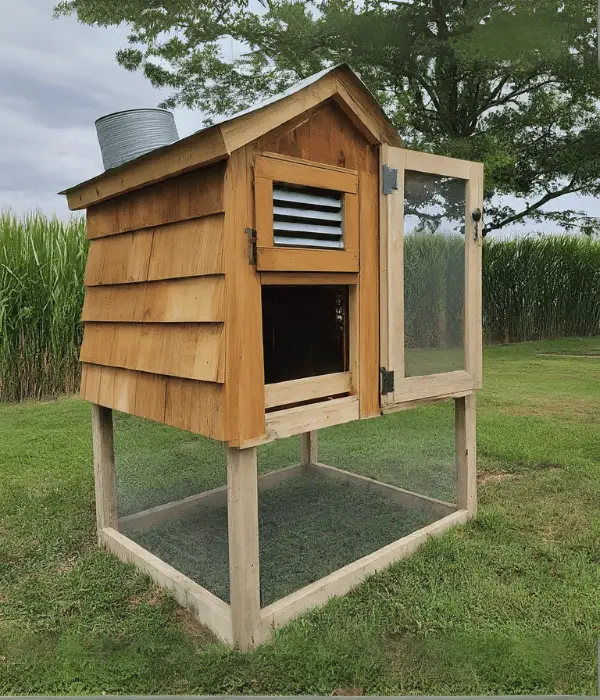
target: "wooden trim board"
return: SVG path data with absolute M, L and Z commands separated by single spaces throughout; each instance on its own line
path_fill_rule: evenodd
M 397 412 L 409 410 L 417 407 L 465 397 L 473 393 L 473 390 L 466 390 L 432 397 L 428 397 L 404 402 L 396 404 L 384 405 L 381 410 L 382 414 L 385 415 Z
M 214 489 L 190 496 L 181 500 L 167 503 L 119 518 L 118 523 L 119 530 L 123 532 L 132 531 L 137 528 L 151 526 L 172 518 L 180 516 L 193 511 L 199 508 L 225 505 L 227 500 L 227 486 L 223 486 Z M 264 474 L 258 476 L 258 491 L 267 489 L 305 472 L 307 467 L 304 463 L 287 467 Z
M 273 285 L 282 286 L 318 286 L 322 285 L 341 286 L 355 286 L 359 283 L 358 273 L 312 272 L 280 272 L 266 271 L 260 273 L 261 283 L 264 287 Z
M 318 462 L 313 462 L 308 473 L 312 475 L 320 475 L 339 482 L 357 485 L 381 494 L 395 503 L 416 510 L 427 513 L 439 518 L 443 518 L 457 511 L 457 506 L 447 502 L 410 491 L 360 475 Z
M 257 270 L 261 272 L 270 271 L 293 272 L 346 272 L 355 273 L 359 271 L 359 255 L 358 250 L 322 250 L 318 249 L 261 247 L 257 247 Z
M 359 401 L 357 396 L 350 396 L 298 407 L 277 411 L 267 414 L 266 418 L 267 432 L 268 437 L 265 442 L 280 438 L 287 437 L 359 419 Z
M 398 170 L 398 189 L 385 196 L 380 185 L 380 254 L 379 265 L 380 287 L 380 332 L 381 364 L 386 370 L 394 371 L 396 379 L 401 379 L 404 375 L 404 195 L 404 175 L 406 163 L 406 153 L 404 149 L 393 148 L 383 144 L 380 150 L 380 169 L 385 165 Z M 383 395 L 382 402 L 393 401 L 392 396 Z
M 476 379 L 463 369 L 451 372 L 413 377 L 397 377 L 399 373 L 395 373 L 395 390 L 388 405 L 420 400 L 437 398 L 451 395 L 472 393 L 477 387 Z
M 232 644 L 232 627 L 230 606 L 213 594 L 114 529 L 108 527 L 99 530 L 99 539 L 103 545 L 125 563 L 135 565 L 149 575 L 157 585 L 169 591 L 181 605 L 193 613 L 202 624 L 208 627 L 223 641 Z
M 305 378 L 265 385 L 265 408 L 271 408 L 326 397 L 349 393 L 352 388 L 352 372 L 341 372 L 331 374 Z
M 344 595 L 369 576 L 412 554 L 431 537 L 440 535 L 453 526 L 466 522 L 471 515 L 465 510 L 459 510 L 356 561 L 262 609 L 260 614 L 262 626 L 262 640 L 267 641 L 275 629 L 284 625 L 294 618 L 314 607 L 325 604 L 332 597 Z
M 275 182 L 320 188 L 354 194 L 358 193 L 358 172 L 349 170 L 342 171 L 338 168 L 332 168 L 321 165 L 316 166 L 311 162 L 303 162 L 258 155 L 255 158 L 255 177 L 268 179 Z

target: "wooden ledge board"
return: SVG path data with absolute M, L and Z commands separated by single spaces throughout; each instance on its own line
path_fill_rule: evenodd
M 200 622 L 208 627 L 223 641 L 232 644 L 232 631 L 230 606 L 219 598 L 131 540 L 112 528 L 104 528 L 99 531 L 99 540 L 105 547 L 125 563 L 135 565 L 149 575 L 157 585 L 169 591 L 181 605 L 194 614 Z
M 324 397 L 334 396 L 351 392 L 352 386 L 352 372 L 340 372 L 331 374 L 304 378 L 265 385 L 265 408 L 270 408 L 312 400 Z

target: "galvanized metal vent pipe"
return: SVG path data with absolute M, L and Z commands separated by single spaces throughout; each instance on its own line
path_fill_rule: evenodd
M 144 154 L 177 141 L 178 135 L 173 114 L 167 110 L 156 108 L 142 108 L 112 113 L 98 119 L 95 123 L 104 166 L 106 170 L 117 167 Z

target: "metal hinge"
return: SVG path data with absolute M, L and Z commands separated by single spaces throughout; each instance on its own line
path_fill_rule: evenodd
M 394 377 L 394 372 L 381 367 L 381 394 L 386 394 L 393 393 L 395 388 Z
M 382 190 L 384 195 L 388 195 L 393 193 L 394 191 L 398 190 L 398 169 L 394 168 L 391 168 L 384 163 L 382 170 Z
M 251 228 L 246 228 L 245 232 L 248 238 L 248 252 L 249 264 L 257 265 L 257 233 L 255 229 Z

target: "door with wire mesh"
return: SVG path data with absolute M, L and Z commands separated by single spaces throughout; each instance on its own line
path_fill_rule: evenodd
M 482 164 L 385 146 L 382 150 L 383 167 L 381 233 L 381 346 L 382 367 L 388 380 L 382 390 L 384 405 L 470 392 L 481 385 L 481 273 L 483 168 Z

